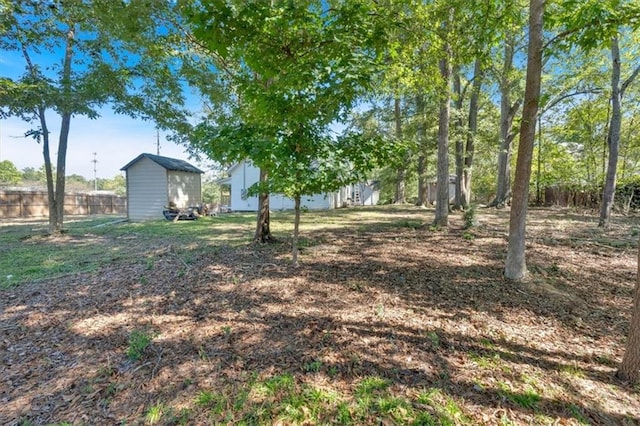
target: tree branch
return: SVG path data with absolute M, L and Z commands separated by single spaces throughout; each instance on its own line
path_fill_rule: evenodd
M 541 109 L 539 114 L 540 116 L 559 103 L 568 98 L 579 95 L 583 94 L 598 93 L 602 92 L 603 88 L 593 88 L 589 89 L 581 90 L 566 94 L 559 97 L 549 102 L 545 107 Z
M 640 73 L 640 66 L 636 67 L 632 74 L 622 83 L 620 91 L 620 95 L 621 97 L 625 94 L 624 93 L 627 88 L 635 79 Z

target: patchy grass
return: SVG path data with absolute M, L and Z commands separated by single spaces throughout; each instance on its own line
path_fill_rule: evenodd
M 110 223 L 106 220 L 69 223 L 67 233 L 54 240 L 33 225 L 3 226 L 0 236 L 2 270 L 20 278 L 5 286 L 0 299 L 0 357 L 0 424 L 339 424 L 456 425 L 635 424 L 640 415 L 640 393 L 613 377 L 624 348 L 636 271 L 635 250 L 628 250 L 638 219 L 615 217 L 610 230 L 594 230 L 594 217 L 570 211 L 532 209 L 529 224 L 528 260 L 532 270 L 528 282 L 515 284 L 502 279 L 508 212 L 478 209 L 472 239 L 465 236 L 465 218 L 454 214 L 448 232 L 431 232 L 428 227 L 433 211 L 396 206 L 303 213 L 301 267 L 289 267 L 291 213 L 274 212 L 271 225 L 278 243 L 260 246 L 251 245 L 254 214 L 226 215 L 192 222 Z M 21 256 L 30 257 L 33 271 L 18 263 Z M 58 260 L 57 269 L 45 260 Z

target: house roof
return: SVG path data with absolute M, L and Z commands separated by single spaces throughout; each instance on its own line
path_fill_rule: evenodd
M 153 161 L 168 170 L 173 171 L 179 171 L 195 173 L 205 173 L 203 171 L 183 160 L 160 156 L 147 153 L 143 153 L 127 164 L 120 169 L 125 171 L 143 158 L 147 158 Z

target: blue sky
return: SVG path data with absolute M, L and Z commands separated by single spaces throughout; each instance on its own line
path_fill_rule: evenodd
M 67 155 L 67 175 L 77 174 L 91 180 L 94 175 L 93 153 L 97 152 L 97 178 L 111 178 L 120 173 L 119 169 L 141 153 L 156 153 L 156 131 L 153 123 L 132 119 L 126 116 L 115 115 L 105 107 L 100 118 L 93 120 L 82 117 L 72 118 Z M 9 160 L 20 170 L 26 167 L 38 168 L 44 164 L 41 145 L 31 138 L 24 138 L 22 135 L 31 128 L 31 124 L 15 118 L 0 119 L 0 161 Z M 195 165 L 200 166 L 195 160 L 190 160 L 184 148 L 166 140 L 162 131 L 160 137 L 160 155 L 187 160 Z M 51 133 L 51 149 L 52 160 L 57 151 L 60 117 L 50 111 L 47 118 Z
M 100 117 L 94 120 L 81 116 L 73 117 L 71 122 L 67 154 L 66 175 L 79 174 L 91 180 L 94 176 L 93 152 L 97 153 L 97 178 L 111 178 L 121 173 L 119 169 L 141 153 L 157 153 L 155 124 L 114 114 L 108 105 L 100 110 Z M 18 118 L 12 117 L 0 120 L 0 161 L 9 160 L 20 170 L 26 167 L 40 168 L 44 163 L 41 145 L 31 138 L 24 138 L 24 133 L 39 126 L 35 123 L 24 122 Z M 16 79 L 25 72 L 25 61 L 20 52 L 14 51 L 0 50 L 0 76 Z M 46 74 L 54 73 L 60 62 L 61 51 L 58 47 L 52 52 L 44 49 L 39 52 L 29 49 L 32 60 L 43 67 Z M 166 134 L 160 133 L 160 155 L 186 160 L 206 171 L 206 167 L 194 160 L 190 160 L 185 148 L 166 140 Z M 50 132 L 50 152 L 55 166 L 61 118 L 50 109 L 47 113 L 47 122 Z M 190 108 L 198 109 L 200 101 L 191 95 L 188 100 Z

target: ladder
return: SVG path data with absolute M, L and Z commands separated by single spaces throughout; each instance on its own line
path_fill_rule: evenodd
M 352 197 L 354 205 L 361 205 L 360 190 L 360 185 L 356 184 L 354 184 L 352 189 L 353 193 L 352 192 Z

